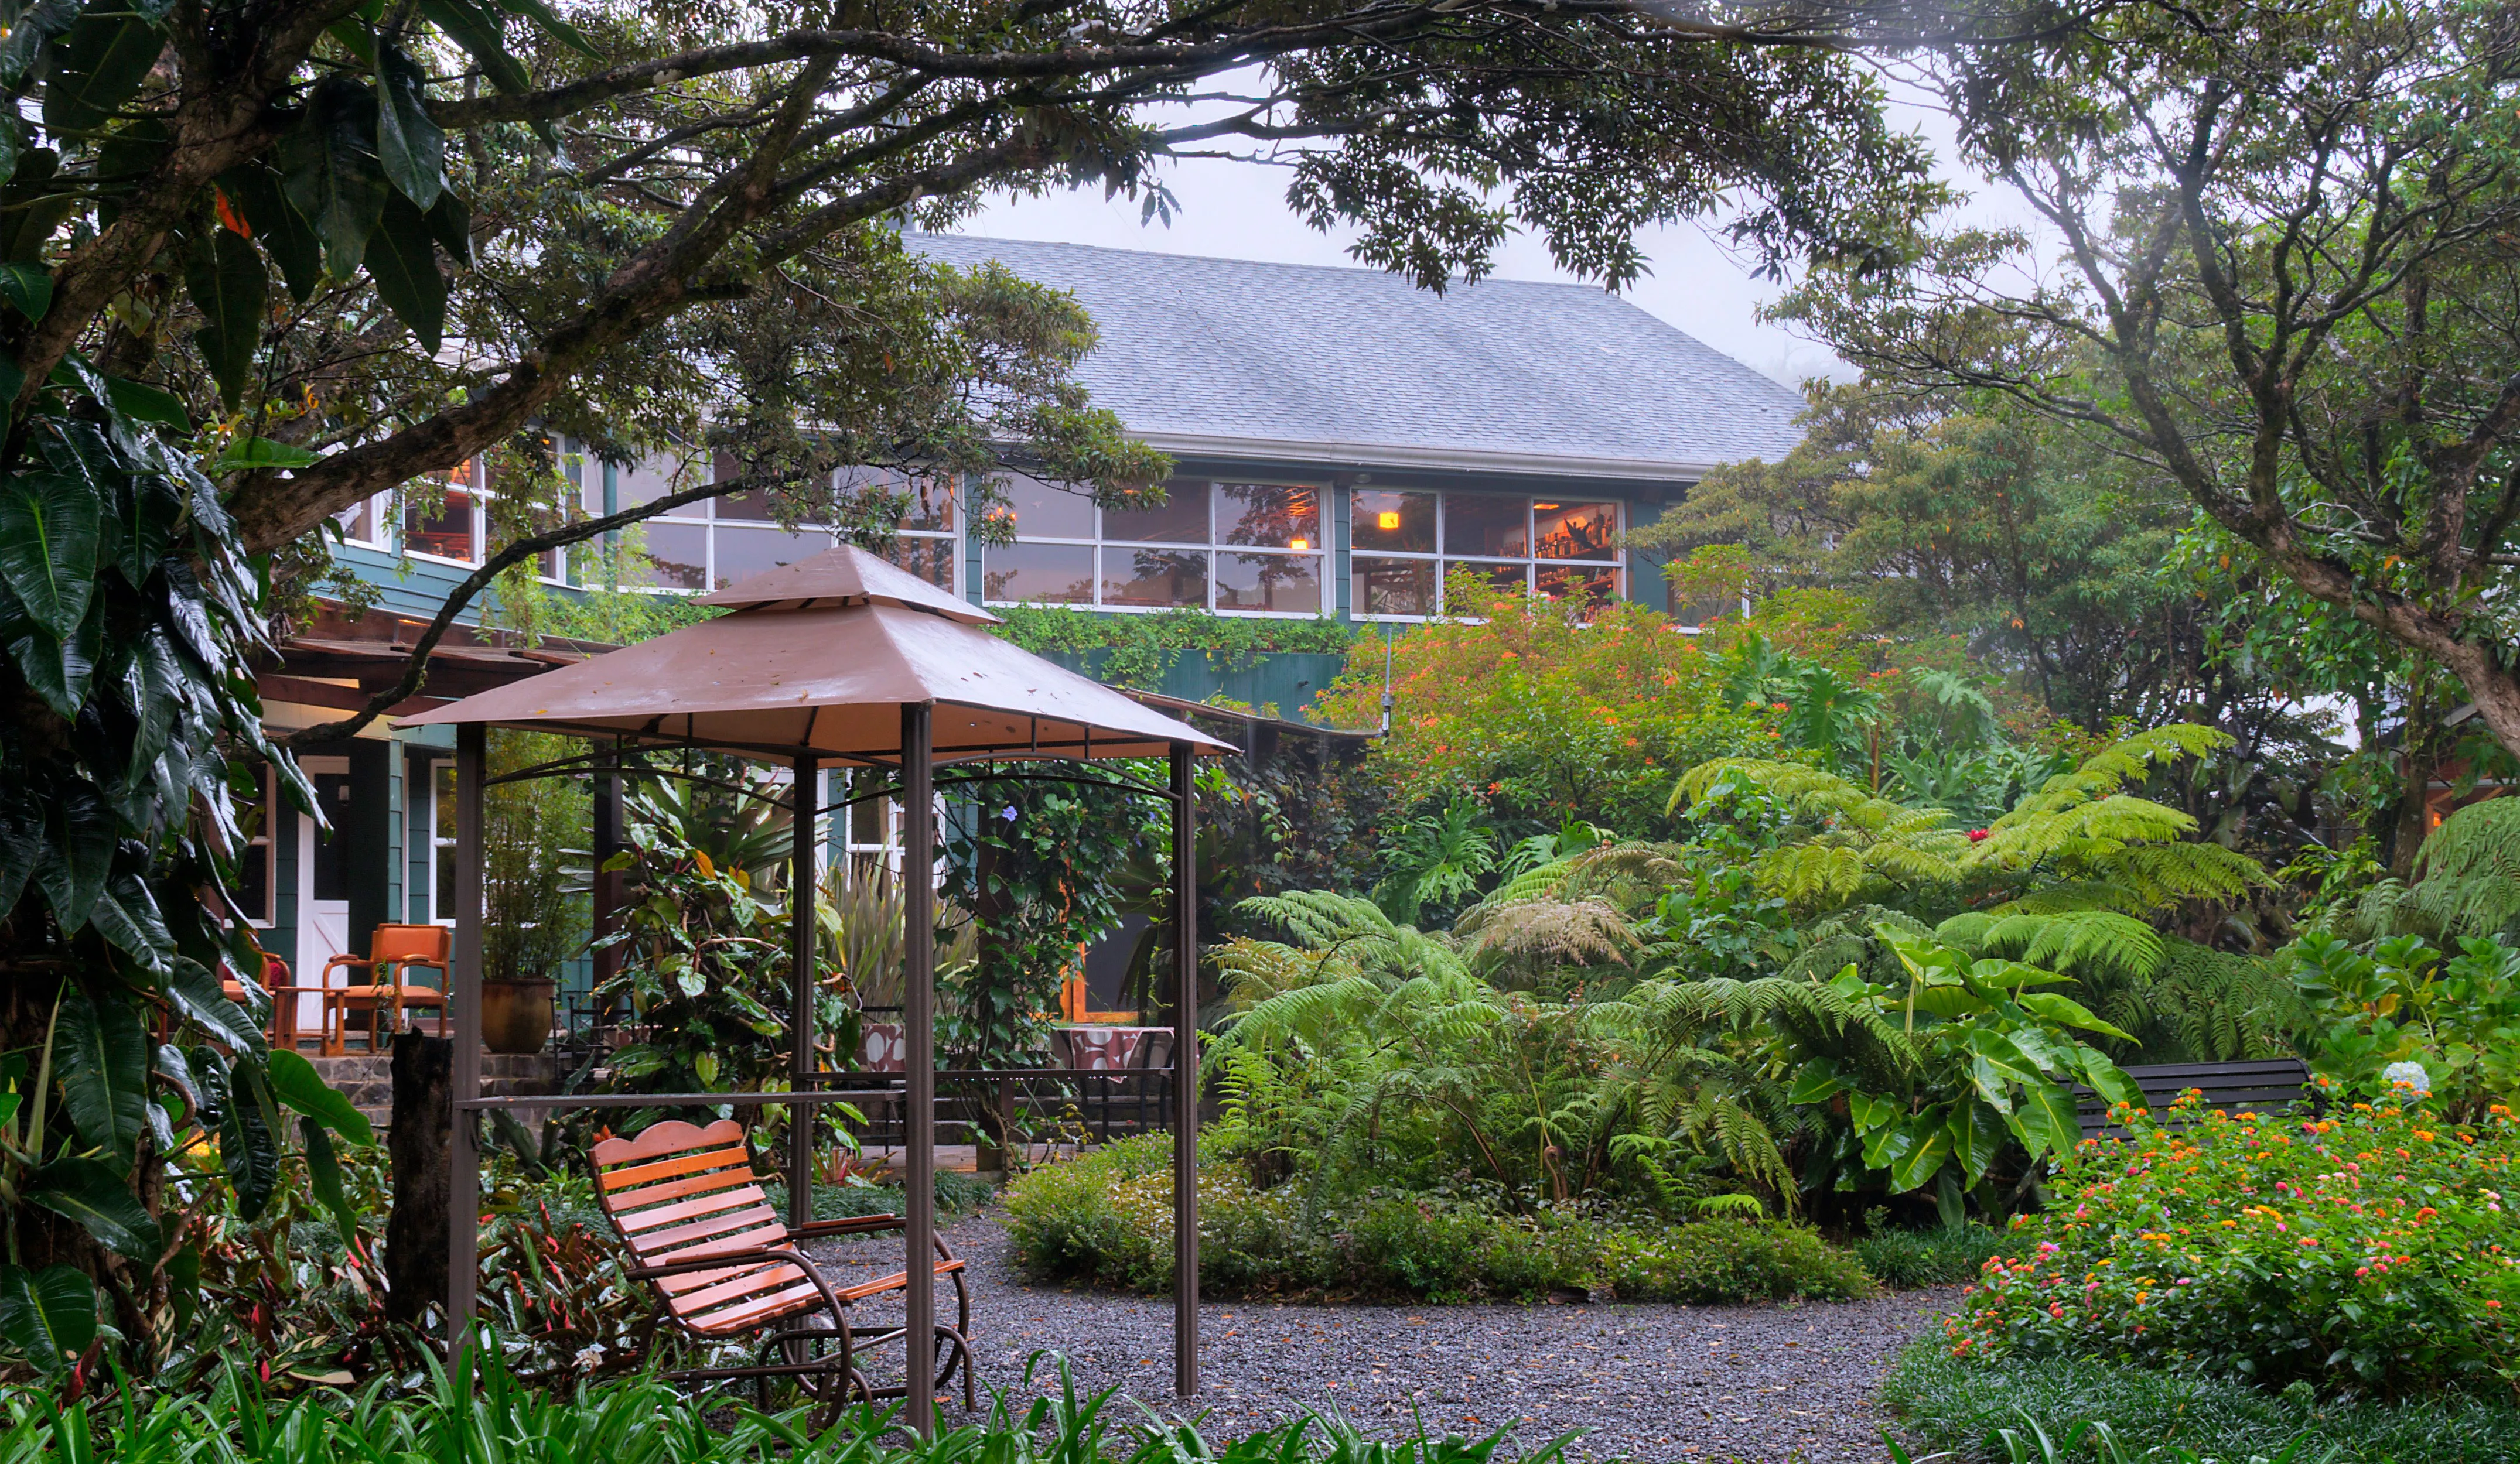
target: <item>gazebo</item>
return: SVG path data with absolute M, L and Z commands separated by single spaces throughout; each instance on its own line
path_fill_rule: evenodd
M 844 547 L 754 577 L 699 599 L 731 613 L 404 719 L 402 724 L 457 727 L 456 938 L 449 979 L 456 1122 L 451 1146 L 446 1330 L 450 1354 L 471 1341 L 478 1263 L 479 1154 L 472 1115 L 478 1110 L 784 1104 L 794 1110 L 842 1099 L 814 1068 L 815 922 L 803 913 L 803 892 L 813 888 L 818 816 L 873 796 L 897 798 L 903 811 L 906 1254 L 908 1337 L 932 1335 L 934 1280 L 926 1264 L 934 1228 L 934 798 L 940 783 L 1045 775 L 953 770 L 1011 761 L 1168 758 L 1170 777 L 1162 788 L 1116 773 L 1102 780 L 1165 799 L 1172 812 L 1174 964 L 1172 1069 L 1176 1210 L 1175 1387 L 1183 1397 L 1197 1392 L 1196 986 L 1192 758 L 1232 747 L 985 631 L 997 618 L 862 550 Z M 482 800 L 486 730 L 493 726 L 595 738 L 600 750 L 527 772 L 531 776 L 613 771 L 625 753 L 691 747 L 781 764 L 792 770 L 790 1087 L 783 1092 L 481 1097 L 479 1077 L 482 931 Z M 813 1127 L 799 1111 L 786 1156 L 791 1223 L 810 1218 Z M 818 807 L 824 768 L 877 769 L 896 775 L 892 786 Z M 912 1427 L 934 1433 L 932 1390 L 913 1386 L 906 1403 Z

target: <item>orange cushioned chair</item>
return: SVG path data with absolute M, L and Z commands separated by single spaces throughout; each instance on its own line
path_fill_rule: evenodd
M 451 927 L 432 924 L 382 924 L 375 928 L 368 958 L 338 954 L 327 962 L 318 983 L 324 986 L 325 1025 L 323 1051 L 334 1056 L 345 1053 L 349 1012 L 368 1012 L 369 1051 L 379 1050 L 382 1033 L 402 1028 L 404 1011 L 413 1008 L 435 1008 L 439 1015 L 439 1036 L 444 1036 L 446 996 L 443 990 L 451 954 Z M 363 969 L 371 978 L 368 983 L 330 987 L 331 974 L 336 967 Z M 412 966 L 429 967 L 438 972 L 439 987 L 417 984 L 406 979 Z
M 788 1375 L 803 1382 L 818 1402 L 815 1430 L 827 1427 L 849 1401 L 904 1397 L 908 1386 L 873 1388 L 857 1364 L 861 1353 L 905 1339 L 906 1327 L 863 1329 L 851 1324 L 852 1304 L 907 1289 L 908 1271 L 835 1288 L 796 1244 L 807 1237 L 900 1231 L 905 1223 L 896 1214 L 813 1221 L 791 1230 L 780 1221 L 753 1172 L 742 1126 L 729 1118 L 702 1128 L 679 1121 L 658 1122 L 633 1138 L 607 1138 L 591 1150 L 605 1209 L 635 1264 L 629 1274 L 654 1285 L 658 1316 L 705 1344 L 758 1336 L 758 1362 L 753 1366 L 703 1368 L 665 1373 L 672 1380 L 755 1378 L 765 1410 L 772 1379 Z M 939 1237 L 933 1272 L 954 1282 L 957 1324 L 934 1327 L 932 1387 L 942 1391 L 961 1370 L 965 1406 L 976 1406 L 968 1346 L 969 1303 L 963 1267 Z

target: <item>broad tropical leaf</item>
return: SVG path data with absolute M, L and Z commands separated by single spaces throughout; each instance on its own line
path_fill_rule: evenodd
M 0 577 L 33 620 L 58 642 L 69 640 L 87 614 L 101 541 L 100 505 L 96 492 L 81 480 L 62 473 L 33 472 L 11 475 L 0 489 Z
M 122 1255 L 145 1264 L 155 1264 L 163 1239 L 161 1225 L 131 1191 L 125 1178 L 105 1163 L 93 1159 L 73 1158 L 53 1161 L 33 1176 L 25 1195 L 28 1202 L 79 1222 L 99 1241 Z
M 46 1376 L 61 1376 L 85 1353 L 98 1336 L 98 1293 L 88 1277 L 71 1266 L 57 1264 L 34 1270 L 16 1264 L 0 1264 L 0 1336 Z
M 115 1166 L 126 1172 L 136 1157 L 139 1136 L 145 1125 L 150 1041 L 133 1002 L 119 998 L 97 1002 L 73 983 L 63 992 L 55 1037 L 54 1064 L 63 1084 L 65 1107 L 83 1146 L 104 1152 Z
M 372 1126 L 344 1094 L 327 1085 L 308 1060 L 293 1050 L 282 1048 L 270 1052 L 268 1072 L 272 1091 L 282 1103 L 316 1121 L 362 1147 L 373 1143 Z

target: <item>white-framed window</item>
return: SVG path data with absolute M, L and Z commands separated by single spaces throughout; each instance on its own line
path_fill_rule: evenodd
M 1624 576 L 1616 546 L 1622 511 L 1618 502 L 1447 492 L 1420 489 L 1357 487 L 1351 495 L 1351 614 L 1363 620 L 1420 620 L 1444 613 L 1444 582 L 1454 570 L 1467 570 L 1503 590 L 1602 603 L 1620 597 Z
M 1316 484 L 1174 479 L 1162 505 L 1132 509 L 1099 509 L 1089 497 L 1016 474 L 1008 483 L 1009 504 L 997 512 L 1013 520 L 1015 543 L 988 546 L 983 553 L 983 597 L 992 603 L 1087 605 L 1123 610 L 1189 608 L 1238 614 L 1314 617 L 1323 612 L 1326 574 L 1324 491 Z
M 453 925 L 456 917 L 455 894 L 457 846 L 457 817 L 456 767 L 453 761 L 433 759 L 428 763 L 428 818 L 430 856 L 427 865 L 429 883 L 428 907 L 431 923 Z
M 391 549 L 389 525 L 393 495 L 374 495 L 335 514 L 335 521 L 339 524 L 344 542 L 366 548 L 387 550 Z
M 483 473 L 478 459 L 470 459 L 428 482 L 444 487 L 433 511 L 425 502 L 410 496 L 401 499 L 401 546 L 405 555 L 469 566 L 480 564 L 487 534 Z
M 838 542 L 830 525 L 805 523 L 791 530 L 775 520 L 767 494 L 755 490 L 697 503 L 644 521 L 644 554 L 623 564 L 623 588 L 691 592 L 713 590 L 830 550 Z M 908 494 L 890 558 L 902 567 L 953 593 L 959 590 L 960 548 L 958 491 L 948 474 L 904 474 L 887 468 L 842 468 L 832 486 L 841 494 L 878 490 Z M 696 485 L 697 465 L 660 459 L 616 468 L 617 508 L 628 509 Z M 718 466 L 718 481 L 733 475 L 731 466 Z

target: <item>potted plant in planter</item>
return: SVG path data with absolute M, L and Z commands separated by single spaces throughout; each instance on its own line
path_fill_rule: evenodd
M 553 1030 L 557 968 L 583 947 L 585 856 L 574 847 L 584 840 L 589 801 L 572 779 L 550 777 L 497 785 L 485 790 L 483 813 L 483 877 L 484 905 L 481 1029 L 486 1046 L 496 1053 L 530 1054 L 542 1051 Z M 489 770 L 494 773 L 529 766 L 574 750 L 564 739 L 529 733 L 494 733 Z

